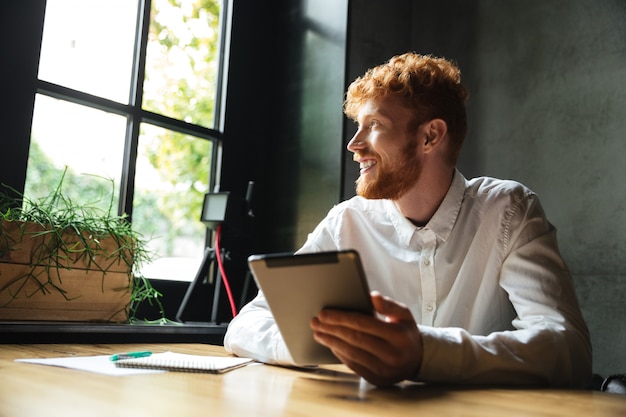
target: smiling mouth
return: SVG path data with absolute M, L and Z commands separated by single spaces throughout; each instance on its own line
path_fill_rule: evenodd
M 363 160 L 359 161 L 359 163 L 360 173 L 363 174 L 369 170 L 369 169 L 377 164 L 377 161 L 374 159 L 366 159 L 368 160 Z

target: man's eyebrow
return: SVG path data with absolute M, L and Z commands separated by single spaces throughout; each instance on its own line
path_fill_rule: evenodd
M 390 116 L 388 116 L 384 113 L 377 110 L 377 111 L 370 112 L 359 115 L 358 119 L 356 121 L 360 120 L 369 119 L 382 119 L 383 121 L 390 122 L 393 120 Z

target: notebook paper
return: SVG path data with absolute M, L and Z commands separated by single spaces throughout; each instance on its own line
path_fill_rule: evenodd
M 147 357 L 119 360 L 115 362 L 115 366 L 121 368 L 132 368 L 173 371 L 209 373 L 223 373 L 228 371 L 251 363 L 252 359 L 247 358 L 212 356 L 194 355 L 170 352 L 155 354 Z

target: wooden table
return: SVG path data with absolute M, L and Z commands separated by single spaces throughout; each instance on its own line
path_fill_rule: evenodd
M 169 351 L 198 354 L 226 355 L 222 347 L 196 344 L 70 345 L 47 344 L 43 345 L 0 345 L 0 417 L 75 416 L 182 416 L 186 417 L 201 416 L 237 417 L 260 416 L 311 416 L 320 417 L 343 416 L 475 416 L 479 417 L 544 416 L 621 416 L 626 416 L 626 397 L 598 392 L 536 389 L 468 388 L 405 384 L 386 389 L 378 389 L 365 383 L 342 366 L 325 367 L 318 370 L 299 370 L 256 364 L 220 375 L 174 372 L 125 376 L 108 376 L 64 368 L 13 362 L 19 358 L 33 358 L 100 355 L 126 351 L 149 350 L 156 352 Z

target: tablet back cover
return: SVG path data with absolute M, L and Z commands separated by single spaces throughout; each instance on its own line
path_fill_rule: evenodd
M 369 291 L 361 263 L 357 252 L 352 250 L 316 253 L 308 254 L 278 254 L 252 255 L 248 260 L 251 271 L 258 286 L 264 294 L 281 333 L 293 359 L 298 365 L 310 365 L 334 363 L 340 363 L 329 349 L 317 343 L 314 339 L 310 324 L 311 319 L 325 308 L 334 308 L 357 311 L 372 314 L 372 309 Z

